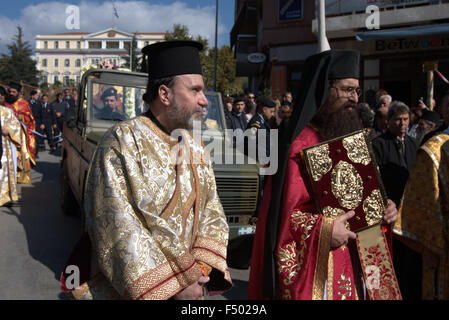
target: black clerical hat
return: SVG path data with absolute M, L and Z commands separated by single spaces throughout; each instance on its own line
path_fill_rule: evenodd
M 142 49 L 142 53 L 148 56 L 148 67 L 149 79 L 153 80 L 185 74 L 202 74 L 202 70 L 200 60 L 199 51 L 203 49 L 203 45 L 200 43 L 195 41 L 181 40 L 176 40 L 174 41 L 164 41 L 149 45 Z
M 425 109 L 421 118 L 421 119 L 432 122 L 437 125 L 439 124 L 441 118 L 439 113 L 434 111 L 426 110 Z
M 330 66 L 329 71 L 328 79 L 333 80 L 351 78 L 359 79 L 360 75 L 360 54 L 358 51 L 348 50 L 334 50 L 327 52 L 332 55 L 333 60 Z
M 22 88 L 22 87 L 19 83 L 15 82 L 10 82 L 9 85 L 9 87 L 15 89 L 20 92 Z

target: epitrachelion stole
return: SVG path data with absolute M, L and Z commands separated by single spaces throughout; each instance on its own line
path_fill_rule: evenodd
M 332 219 L 351 210 L 355 211 L 354 217 L 348 220 L 347 228 L 357 234 L 357 248 L 368 294 L 371 300 L 402 300 L 401 295 L 394 270 L 391 256 L 382 225 L 383 213 L 387 203 L 386 195 L 372 149 L 371 145 L 366 136 L 365 131 L 361 130 L 354 133 L 307 148 L 302 151 L 301 155 L 306 167 L 315 201 L 320 212 L 325 216 Z

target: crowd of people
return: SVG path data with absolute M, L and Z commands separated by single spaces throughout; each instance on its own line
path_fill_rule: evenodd
M 7 88 L 0 86 L 0 101 L 2 136 L 1 161 L 2 165 L 0 169 L 2 194 L 0 202 L 0 206 L 11 206 L 18 203 L 17 183 L 31 183 L 31 170 L 36 164 L 38 157 L 39 151 L 46 150 L 46 141 L 51 153 L 55 153 L 62 140 L 62 131 L 64 116 L 70 108 L 75 108 L 75 101 L 71 94 L 70 89 L 64 89 L 64 93 L 57 93 L 53 102 L 49 102 L 49 96 L 37 89 L 30 92 L 30 100 L 25 99 L 21 84 L 12 81 Z

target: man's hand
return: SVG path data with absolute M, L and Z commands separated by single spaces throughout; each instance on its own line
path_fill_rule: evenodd
M 383 219 L 386 224 L 391 224 L 395 222 L 397 220 L 398 216 L 398 212 L 395 204 L 392 200 L 388 199 L 387 207 L 384 212 L 384 215 Z
M 173 297 L 176 300 L 196 300 L 203 296 L 203 285 L 207 283 L 211 279 L 208 277 L 202 276 L 198 279 L 199 280 L 188 287 L 187 287 Z
M 45 125 L 43 124 L 41 124 L 40 127 L 42 130 L 45 129 Z
M 4 136 L 8 136 L 9 134 L 9 133 L 7 129 L 2 127 L 2 133 Z
M 56 117 L 59 118 L 63 115 L 62 114 L 61 112 L 56 112 Z
M 355 211 L 349 211 L 335 219 L 333 225 L 332 236 L 332 240 L 331 244 L 332 248 L 337 248 L 345 244 L 347 244 L 349 239 L 356 239 L 356 234 L 346 229 L 345 222 L 351 218 L 355 215 Z
M 53 128 L 56 129 L 57 127 L 56 123 L 55 125 L 54 123 Z

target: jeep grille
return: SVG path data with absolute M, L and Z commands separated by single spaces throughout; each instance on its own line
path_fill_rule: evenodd
M 249 214 L 253 214 L 256 209 L 258 197 L 258 177 L 241 177 L 237 179 L 235 178 L 216 177 L 216 182 L 219 196 L 225 212 L 227 214 L 244 213 Z

